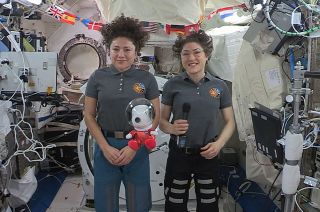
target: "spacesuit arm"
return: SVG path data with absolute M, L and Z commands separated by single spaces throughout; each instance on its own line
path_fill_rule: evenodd
M 158 135 L 158 132 L 154 130 L 149 130 L 149 134 L 151 135 L 155 135 L 153 136 Z
M 126 139 L 130 139 L 134 137 L 137 133 L 137 131 L 135 130 L 130 131 L 126 136 Z

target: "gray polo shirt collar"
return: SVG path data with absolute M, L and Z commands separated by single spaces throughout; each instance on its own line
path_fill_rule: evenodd
M 133 64 L 128 70 L 123 72 L 120 72 L 112 65 L 111 64 L 110 69 L 111 73 L 114 75 L 118 75 L 131 72 L 131 70 L 132 72 L 135 68 Z
M 207 81 L 213 80 L 214 78 L 212 75 L 207 72 L 205 72 L 205 75 L 203 80 L 206 82 Z M 186 71 L 184 69 L 182 73 L 181 74 L 181 75 L 185 81 L 187 79 L 190 80 L 191 80 Z

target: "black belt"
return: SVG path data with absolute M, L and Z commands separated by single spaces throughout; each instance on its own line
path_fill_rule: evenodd
M 175 149 L 174 147 L 174 151 L 190 155 L 193 155 L 200 154 L 201 150 L 200 148 L 187 147 L 181 148 L 176 147 Z
M 126 138 L 126 135 L 129 134 L 129 131 L 103 131 L 105 136 L 108 137 L 113 137 L 118 139 L 122 139 Z
M 177 141 L 176 136 L 171 136 L 170 142 L 169 145 L 170 149 L 171 149 L 176 152 L 182 153 L 190 155 L 195 155 L 200 154 L 201 150 L 201 147 L 184 147 L 182 148 L 177 146 Z

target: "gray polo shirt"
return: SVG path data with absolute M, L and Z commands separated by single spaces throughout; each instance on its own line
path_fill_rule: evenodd
M 189 127 L 187 133 L 187 146 L 203 146 L 206 144 L 219 133 L 219 121 L 218 116 L 221 109 L 231 106 L 232 102 L 230 93 L 226 84 L 223 80 L 214 77 L 207 72 L 204 78 L 197 84 L 192 81 L 184 71 L 181 74 L 169 80 L 164 86 L 162 96 L 162 103 L 171 106 L 173 115 L 172 123 L 177 119 L 183 119 L 183 103 L 189 103 L 191 107 L 188 118 Z
M 125 115 L 125 109 L 130 101 L 136 98 L 145 98 L 151 100 L 157 98 L 159 94 L 158 86 L 154 76 L 149 72 L 137 69 L 133 67 L 123 73 L 119 72 L 112 66 L 110 67 L 96 70 L 89 78 L 85 95 L 97 99 L 98 104 L 97 111 L 97 121 L 103 130 L 116 131 L 128 131 L 132 129 Z

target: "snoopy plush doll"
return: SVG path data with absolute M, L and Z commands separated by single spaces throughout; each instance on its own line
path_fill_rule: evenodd
M 155 134 L 156 136 L 157 132 L 151 129 L 153 120 L 155 116 L 155 112 L 152 103 L 148 100 L 144 98 L 138 98 L 131 101 L 126 108 L 126 112 L 127 118 L 129 122 L 134 128 L 130 133 L 126 135 L 126 138 L 129 139 L 128 146 L 134 150 L 138 150 L 141 145 L 145 145 L 147 149 L 152 150 L 156 145 Z

